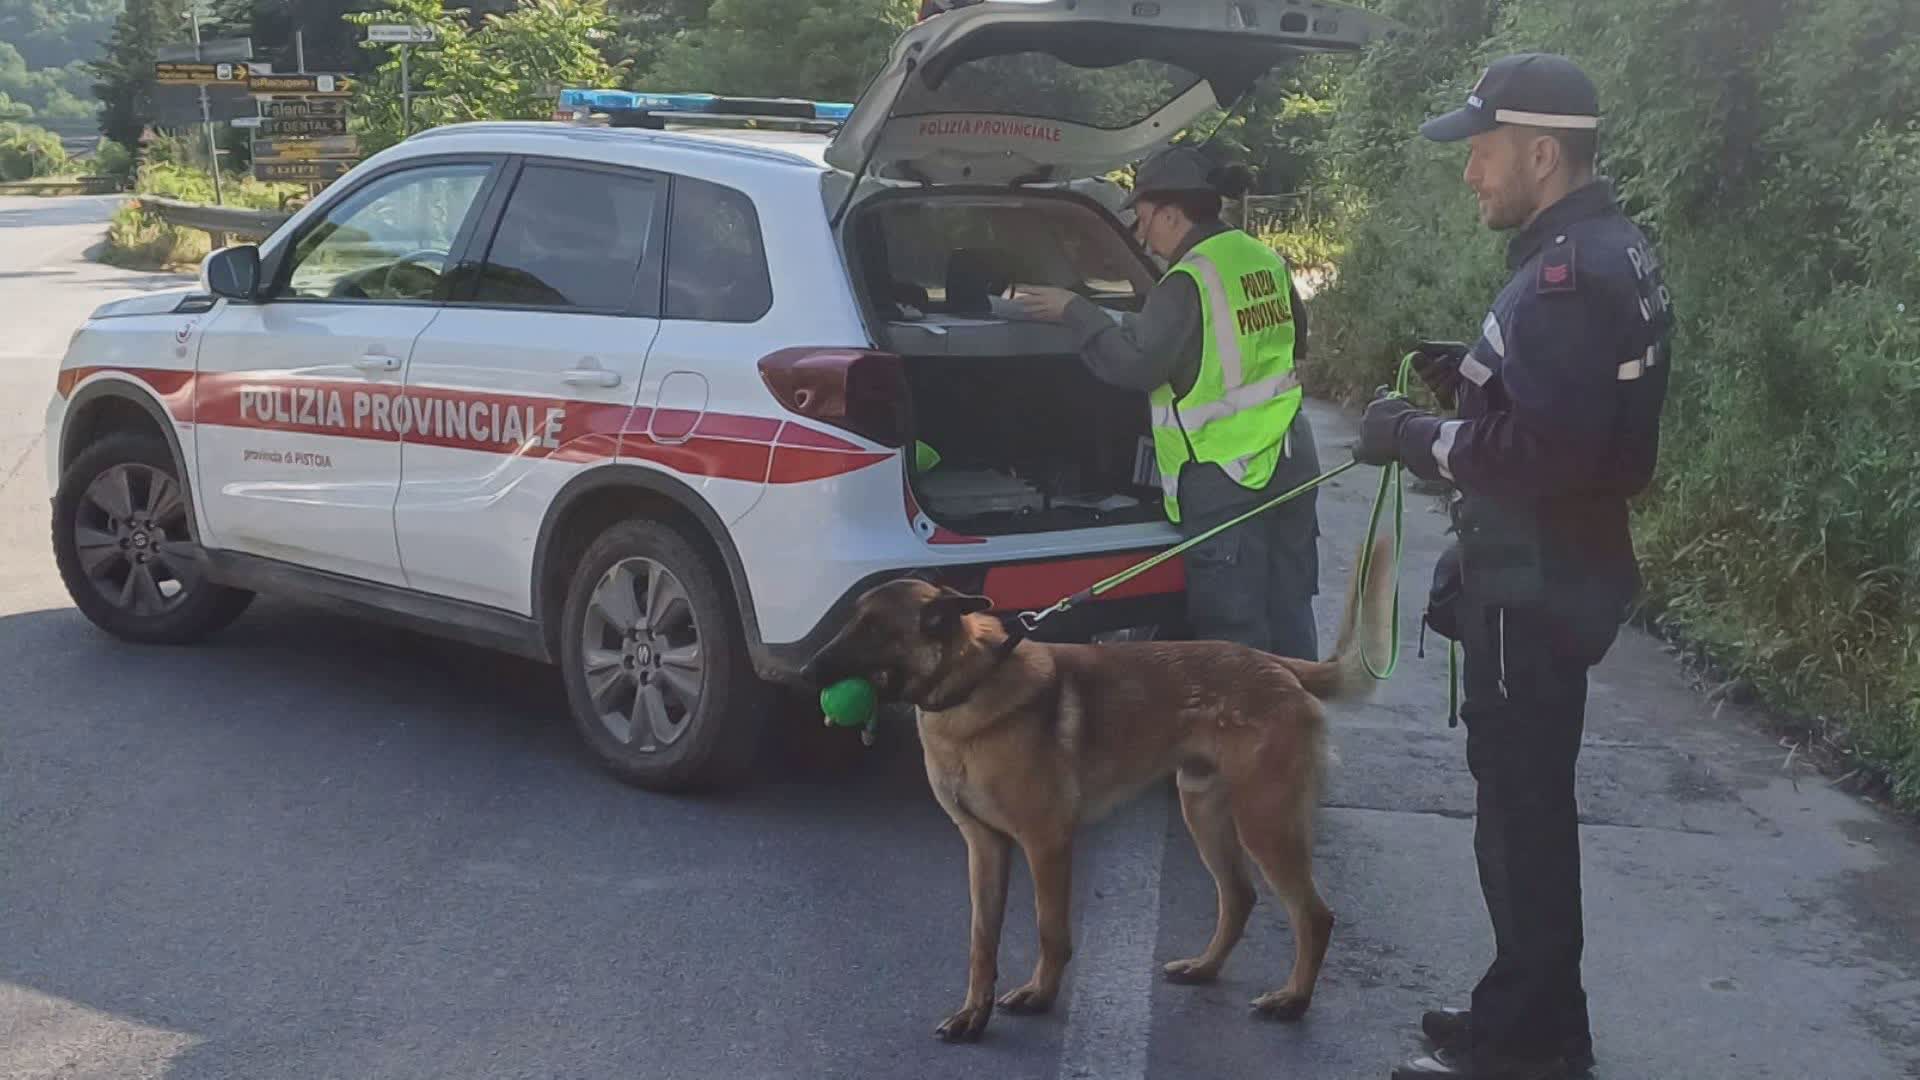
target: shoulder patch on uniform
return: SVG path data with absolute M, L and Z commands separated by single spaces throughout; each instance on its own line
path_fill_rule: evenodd
M 1571 292 L 1576 290 L 1575 242 L 1570 238 L 1552 246 L 1541 255 L 1537 275 L 1536 292 L 1541 293 Z

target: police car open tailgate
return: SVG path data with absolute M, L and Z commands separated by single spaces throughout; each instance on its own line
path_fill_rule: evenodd
M 1278 62 L 1314 52 L 1354 52 L 1397 31 L 1398 23 L 1346 5 L 1315 0 L 985 0 L 922 21 L 897 40 L 886 67 L 869 86 L 826 151 L 826 161 L 837 169 L 917 182 L 988 184 L 1071 180 L 1104 174 L 1146 156 L 1212 108 L 1230 105 Z

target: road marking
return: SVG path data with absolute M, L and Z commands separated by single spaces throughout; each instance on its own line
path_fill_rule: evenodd
M 1146 1076 L 1154 982 L 1154 957 L 1159 930 L 1160 878 L 1171 804 L 1165 787 L 1158 784 L 1105 822 L 1084 834 L 1088 842 L 1087 874 L 1074 890 L 1084 897 L 1084 916 L 1075 935 L 1068 1014 L 1058 1075 L 1063 1080 L 1142 1080 Z

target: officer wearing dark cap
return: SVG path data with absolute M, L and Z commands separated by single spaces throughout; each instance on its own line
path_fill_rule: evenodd
M 1198 148 L 1177 145 L 1143 161 L 1122 211 L 1135 211 L 1134 234 L 1141 245 L 1171 267 L 1149 294 L 1139 315 L 1117 316 L 1066 289 L 1024 288 L 1015 297 L 1034 318 L 1061 320 L 1077 332 L 1084 364 L 1101 381 L 1147 393 L 1166 513 L 1187 537 L 1195 536 L 1317 476 L 1319 465 L 1295 367 L 1306 337 L 1305 312 L 1284 261 L 1258 240 L 1220 220 L 1223 198 L 1244 195 L 1249 178 L 1244 167 L 1219 164 Z M 1185 558 L 1188 629 L 1199 639 L 1228 641 L 1283 655 L 1313 659 L 1319 655 L 1312 603 L 1318 584 L 1316 496 L 1309 492 L 1189 550 Z
M 1477 195 L 1483 224 L 1513 233 L 1506 252 L 1511 275 L 1470 345 L 1423 345 L 1416 369 L 1443 406 L 1458 404 L 1452 419 L 1424 411 L 1403 398 L 1381 397 L 1366 408 L 1356 459 L 1378 465 L 1398 460 L 1418 476 L 1450 485 L 1457 542 L 1437 567 L 1426 621 L 1463 646 L 1468 765 L 1477 785 L 1475 851 L 1496 957 L 1473 991 L 1470 1010 L 1437 1009 L 1422 1019 L 1434 1052 L 1395 1069 L 1395 1079 L 1429 1077 L 1535 1080 L 1585 1072 L 1594 1061 L 1581 968 L 1583 941 L 1575 771 L 1584 723 L 1588 670 L 1609 651 L 1640 580 L 1629 529 L 1628 501 L 1652 479 L 1667 381 L 1672 312 L 1657 258 L 1640 230 L 1623 215 L 1609 182 L 1593 175 L 1599 98 L 1589 78 L 1562 56 L 1526 54 L 1506 57 L 1487 69 L 1461 108 L 1423 124 L 1426 138 L 1470 143 L 1464 179 Z

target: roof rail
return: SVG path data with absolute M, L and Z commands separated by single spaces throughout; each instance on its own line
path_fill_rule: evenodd
M 603 89 L 563 89 L 560 93 L 555 117 L 585 124 L 604 122 L 610 126 L 662 128 L 669 122 L 683 126 L 740 127 L 789 127 L 826 133 L 836 131 L 851 113 L 854 105 L 787 98 L 726 96 L 701 93 L 657 93 Z

